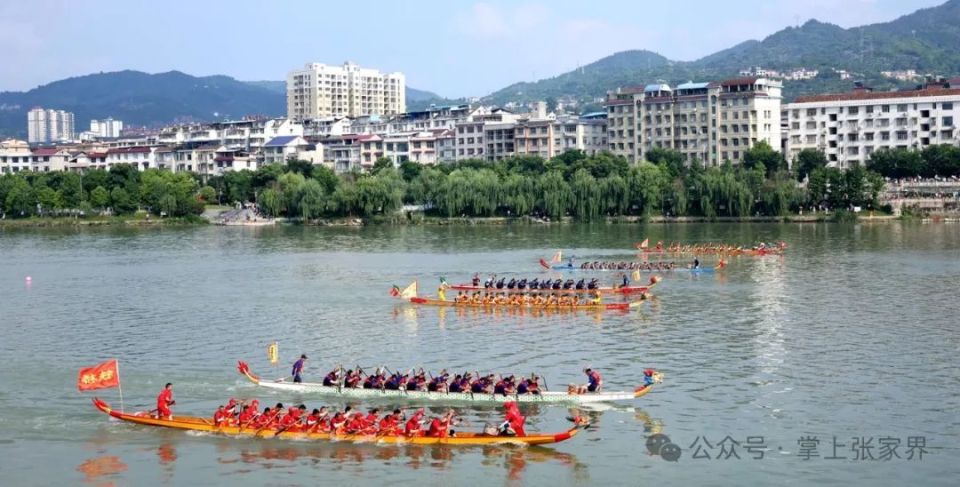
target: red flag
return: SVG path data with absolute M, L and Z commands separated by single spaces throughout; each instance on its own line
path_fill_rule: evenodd
M 118 387 L 120 385 L 118 369 L 118 363 L 116 359 L 112 359 L 95 366 L 86 368 L 81 368 L 78 375 L 77 386 L 79 391 L 93 390 L 97 389 Z

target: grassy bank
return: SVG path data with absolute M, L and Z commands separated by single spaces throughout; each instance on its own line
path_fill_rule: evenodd
M 77 226 L 174 226 L 197 225 L 205 225 L 209 222 L 202 218 L 195 216 L 158 218 L 148 217 L 126 216 L 102 216 L 81 218 L 65 217 L 33 217 L 14 219 L 0 219 L 0 228 L 62 227 Z

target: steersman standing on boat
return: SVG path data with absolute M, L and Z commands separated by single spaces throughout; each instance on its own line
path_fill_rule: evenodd
M 157 397 L 157 419 L 163 419 L 172 420 L 172 413 L 171 406 L 175 405 L 175 401 L 173 397 L 172 383 L 166 383 L 164 388 Z
M 298 360 L 293 364 L 291 374 L 293 377 L 293 383 L 302 383 L 302 379 L 301 375 L 305 366 L 305 361 L 307 360 L 307 356 L 303 353 Z

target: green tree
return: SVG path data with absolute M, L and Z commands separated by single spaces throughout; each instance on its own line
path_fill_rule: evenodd
M 794 168 L 797 174 L 798 180 L 802 180 L 807 177 L 816 168 L 827 166 L 827 159 L 825 154 L 821 151 L 814 149 L 803 149 L 796 155 L 794 162 Z
M 134 212 L 138 207 L 136 203 L 125 189 L 121 187 L 115 187 L 110 193 L 110 199 L 114 211 L 119 214 L 128 214 Z
M 570 187 L 564 179 L 562 173 L 555 171 L 550 171 L 538 177 L 538 193 L 540 197 L 538 204 L 545 214 L 553 218 L 561 218 L 571 206 L 573 199 L 573 194 Z
M 371 174 L 377 174 L 383 170 L 388 169 L 394 168 L 394 164 L 393 160 L 387 157 L 379 157 L 375 162 L 371 170 Z
M 765 168 L 766 173 L 769 177 L 785 167 L 784 159 L 781 153 L 775 150 L 765 141 L 759 141 L 752 147 L 744 152 L 743 165 L 748 168 L 760 167 Z
M 257 200 L 260 207 L 268 214 L 275 217 L 280 216 L 284 207 L 283 202 L 283 197 L 281 192 L 271 187 L 263 190 L 259 195 Z
M 216 189 L 210 186 L 205 186 L 199 189 L 199 196 L 203 202 L 208 204 L 217 203 L 217 198 L 218 194 Z
M 314 179 L 308 179 L 300 189 L 299 201 L 298 205 L 301 217 L 305 220 L 316 218 L 321 215 L 326 205 L 326 201 L 324 189 L 318 181 Z
M 295 159 L 288 159 L 286 165 L 285 172 L 292 172 L 300 174 L 305 178 L 309 178 L 313 177 L 315 166 L 310 161 Z
M 923 149 L 921 153 L 923 164 L 920 175 L 928 178 L 938 176 L 942 177 L 953 176 L 960 176 L 960 148 L 950 145 L 932 145 Z
M 36 195 L 33 189 L 27 181 L 21 177 L 15 176 L 7 191 L 4 201 L 4 208 L 6 212 L 14 216 L 27 216 L 31 215 L 35 212 L 37 201 Z
M 868 168 L 886 177 L 895 178 L 906 178 L 919 176 L 924 170 L 924 163 L 923 158 L 919 152 L 906 149 L 880 149 L 871 154 Z
M 93 208 L 103 209 L 109 206 L 110 202 L 110 193 L 102 186 L 97 186 L 90 194 L 90 202 Z
M 49 187 L 44 186 L 36 191 L 37 200 L 41 207 L 43 212 L 48 213 L 54 210 L 63 208 L 63 200 L 62 195 L 60 192 Z
M 675 150 L 660 148 L 653 148 L 645 153 L 645 160 L 660 167 L 665 170 L 671 179 L 681 176 L 684 172 L 685 166 L 683 154 Z
M 332 194 L 339 183 L 339 179 L 334 171 L 324 166 L 315 166 L 312 177 L 320 183 L 324 190 L 325 194 Z
M 573 205 L 574 213 L 578 219 L 585 221 L 591 221 L 596 219 L 599 215 L 601 208 L 601 188 L 597 181 L 587 170 L 581 169 L 575 173 L 570 184 L 570 188 L 573 198 Z

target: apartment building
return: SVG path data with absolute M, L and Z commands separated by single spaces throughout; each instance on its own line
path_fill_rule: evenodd
M 385 74 L 375 69 L 362 68 L 356 64 L 348 62 L 338 66 L 315 63 L 306 64 L 303 69 L 291 71 L 287 77 L 287 96 L 288 118 L 297 121 L 314 118 L 333 117 L 356 117 L 373 114 L 380 115 L 390 115 L 404 113 L 406 109 L 405 94 L 405 75 L 399 72 Z
M 43 147 L 31 149 L 28 143 L 21 140 L 10 139 L 0 142 L 0 174 L 10 174 L 23 171 L 32 172 L 41 172 L 62 171 L 66 169 L 66 165 L 71 157 L 70 153 L 64 149 Z
M 609 148 L 610 152 L 625 158 L 632 164 L 642 160 L 641 141 L 640 135 L 642 127 L 640 123 L 641 113 L 641 105 L 644 98 L 645 87 L 627 87 L 608 93 L 608 98 L 605 104 L 607 109 L 607 128 Z
M 28 142 L 32 144 L 68 141 L 75 139 L 74 114 L 63 110 L 45 109 L 37 107 L 30 110 L 27 115 L 28 133 Z
M 123 127 L 123 122 L 120 120 L 115 120 L 111 118 L 100 120 L 91 120 L 89 132 L 93 134 L 94 137 L 101 138 L 120 138 Z
M 957 128 L 957 121 L 960 116 L 960 85 L 945 84 L 917 90 L 890 92 L 875 92 L 861 87 L 849 93 L 804 96 L 783 107 L 786 133 L 785 149 L 788 160 L 792 161 L 802 149 L 814 149 L 824 152 L 830 165 L 844 169 L 865 165 L 873 152 L 882 148 L 919 149 L 932 145 L 945 144 L 960 145 L 960 132 Z
M 610 151 L 626 158 L 633 163 L 643 160 L 647 151 L 657 147 L 681 152 L 688 163 L 696 161 L 706 165 L 718 165 L 727 161 L 736 164 L 741 162 L 745 151 L 760 141 L 765 141 L 776 149 L 780 147 L 780 109 L 782 84 L 764 78 L 749 77 L 726 80 L 717 83 L 683 83 L 674 89 L 662 83 L 648 85 L 642 88 L 628 88 L 609 93 L 607 101 L 607 137 Z
M 545 119 L 547 120 L 522 120 L 514 126 L 512 131 L 513 143 L 513 150 L 518 155 L 533 155 L 548 159 L 556 156 L 556 146 L 554 142 L 555 136 L 555 128 L 553 120 Z

